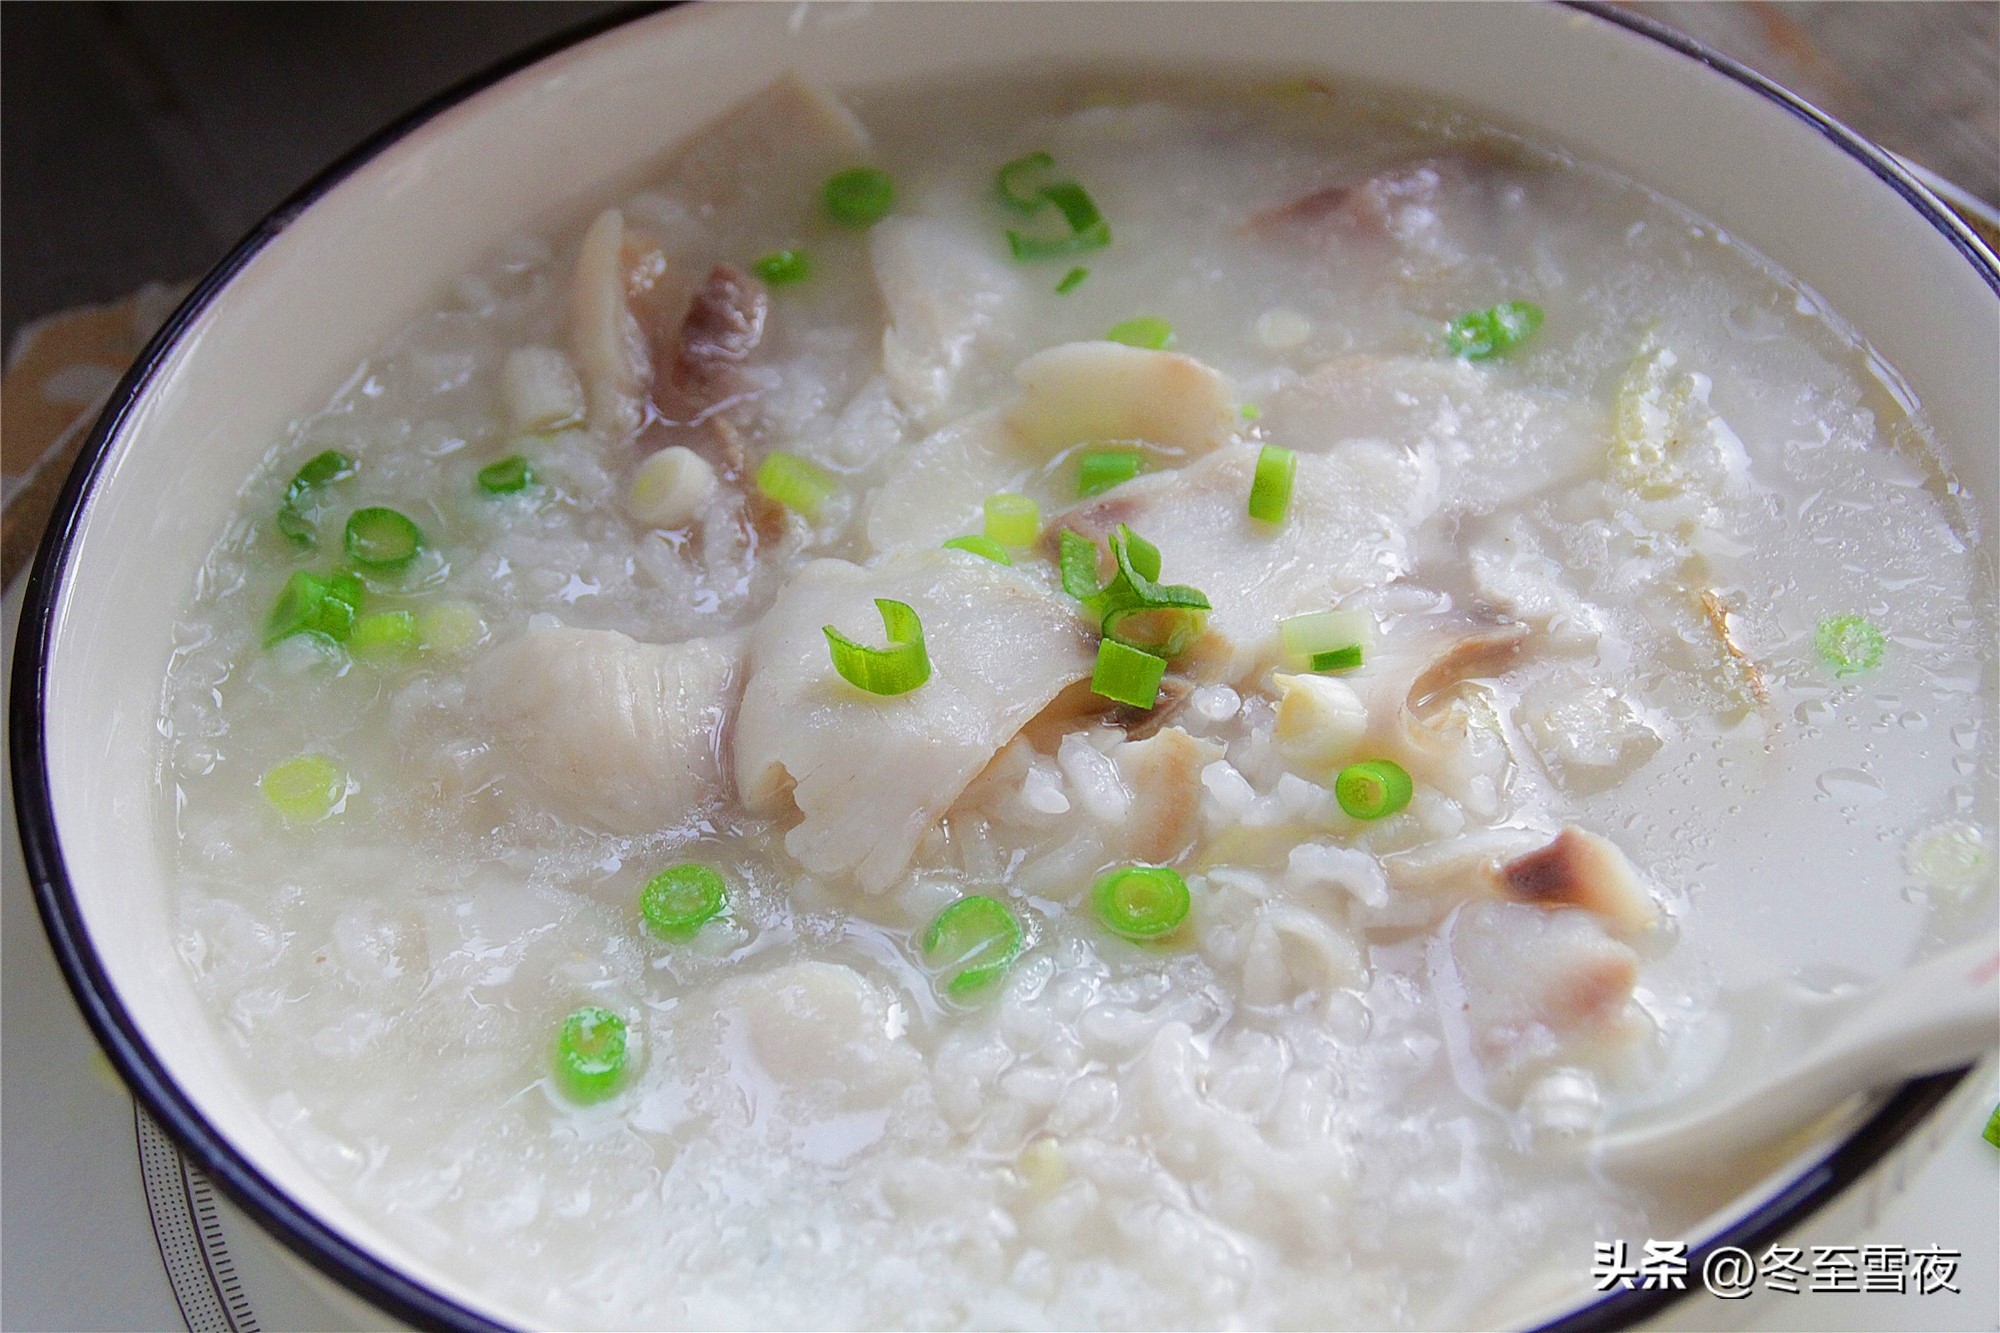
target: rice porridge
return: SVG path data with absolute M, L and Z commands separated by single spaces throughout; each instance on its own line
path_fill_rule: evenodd
M 185 597 L 160 720 L 181 956 L 268 1118 L 320 1176 L 405 1244 L 523 1318 L 560 1326 L 1483 1326 L 1574 1297 L 1596 1241 L 1672 1234 L 1756 1178 L 1742 1162 L 1668 1183 L 1614 1176 L 1572 1151 L 1610 1117 L 1700 1088 L 1772 982 L 1802 974 L 1835 986 L 1992 922 L 1994 592 L 1956 489 L 1907 391 L 1812 294 L 1708 224 L 1632 183 L 1439 107 L 1310 80 L 1106 73 L 840 97 L 786 78 L 663 158 L 644 189 L 492 254 L 271 449 Z M 1812 907 L 1834 896 L 1862 942 Z

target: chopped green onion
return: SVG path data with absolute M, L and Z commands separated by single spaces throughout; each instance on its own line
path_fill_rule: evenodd
M 369 507 L 357 510 L 350 516 L 346 526 L 346 549 L 348 557 L 356 564 L 368 569 L 395 570 L 405 566 L 415 557 L 422 545 L 421 535 L 415 524 L 400 512 L 387 507 Z
M 1849 614 L 1826 617 L 1818 623 L 1813 639 L 1815 650 L 1824 662 L 1842 676 L 1870 669 L 1878 665 L 1884 653 L 1885 641 L 1883 634 L 1874 624 L 1862 616 Z
M 1249 517 L 1273 525 L 1282 522 L 1288 509 L 1293 489 L 1297 459 L 1294 451 L 1267 444 L 1262 447 L 1256 464 L 1248 505 Z
M 1200 607 L 1173 605 L 1120 606 L 1107 609 L 1102 619 L 1102 631 L 1107 639 L 1168 659 L 1184 653 L 1201 635 L 1206 626 L 1207 606 Z
M 1142 469 L 1142 458 L 1135 449 L 1089 450 L 1079 458 L 1078 498 L 1091 498 L 1138 475 Z
M 1032 498 L 1002 491 L 986 498 L 983 505 L 985 536 L 1004 546 L 1023 547 L 1033 544 L 1040 532 L 1039 505 Z
M 918 614 L 905 603 L 886 599 L 876 599 L 889 647 L 875 648 L 852 641 L 831 625 L 823 626 L 836 671 L 846 680 L 869 693 L 885 696 L 903 695 L 929 680 L 931 669 Z
M 800 513 L 810 521 L 817 521 L 826 500 L 833 494 L 836 484 L 832 476 L 813 462 L 789 453 L 773 452 L 765 458 L 756 471 L 754 480 L 759 491 L 769 498 Z
M 728 900 L 726 883 L 719 872 L 703 863 L 683 863 L 664 869 L 647 881 L 639 896 L 642 919 L 653 932 L 668 939 L 685 939 L 725 910 Z
M 1098 595 L 1101 590 L 1098 574 L 1100 555 L 1096 544 L 1072 530 L 1065 528 L 1060 532 L 1058 564 L 1065 593 L 1078 600 L 1087 602 Z
M 326 450 L 306 462 L 290 482 L 278 513 L 278 525 L 283 535 L 296 544 L 309 547 L 316 541 L 316 492 L 320 487 L 352 475 L 357 469 L 353 459 L 336 450 Z
M 405 609 L 365 614 L 355 620 L 349 641 L 355 652 L 404 650 L 415 647 L 417 639 L 417 623 L 415 614 Z
M 944 548 L 964 551 L 1010 567 L 1012 562 L 1005 548 L 998 542 L 987 536 L 975 534 L 952 538 L 943 543 Z
M 1330 610 L 1291 616 L 1279 622 L 1281 645 L 1290 663 L 1315 671 L 1352 669 L 1361 665 L 1374 629 L 1374 621 L 1367 612 L 1356 610 Z
M 277 511 L 277 525 L 282 535 L 295 544 L 302 547 L 312 547 L 316 541 L 316 525 L 314 520 L 289 494 Z
M 1543 323 L 1544 313 L 1539 306 L 1524 301 L 1506 301 L 1489 308 L 1464 314 L 1446 326 L 1446 347 L 1451 354 L 1470 360 L 1485 360 L 1509 351 L 1532 335 Z
M 1098 586 L 1098 551 L 1094 544 L 1069 529 L 1062 530 L 1057 559 L 1065 592 L 1081 601 L 1085 612 L 1097 617 L 1108 641 L 1162 659 L 1180 655 L 1202 634 L 1210 604 L 1199 590 L 1182 585 L 1163 585 L 1156 582 L 1162 566 L 1159 549 L 1122 524 L 1109 540 L 1117 570 L 1109 584 Z M 1145 679 L 1146 663 L 1112 667 L 1113 672 L 1134 673 L 1132 691 L 1151 689 L 1142 706 L 1152 706 L 1160 673 L 1154 673 L 1149 686 Z M 1106 656 L 1100 651 L 1098 671 L 1107 670 Z
M 1262 415 L 1261 409 L 1254 404 L 1245 403 L 1241 408 L 1241 416 L 1244 421 L 1254 422 L 1260 419 Z
M 812 265 L 807 252 L 797 249 L 782 249 L 757 259 L 752 266 L 757 275 L 772 285 L 784 285 L 802 281 L 810 276 Z
M 555 1073 L 563 1092 L 574 1101 L 586 1103 L 600 1100 L 616 1091 L 625 1076 L 628 1062 L 627 1023 L 615 1013 L 597 1006 L 585 1006 L 571 1013 L 562 1024 L 556 1044 Z
M 487 638 L 488 628 L 475 607 L 463 601 L 447 600 L 426 609 L 418 618 L 418 637 L 421 647 L 428 653 L 444 656 L 456 656 L 477 646 Z
M 288 578 L 267 620 L 264 640 L 267 646 L 293 634 L 316 633 L 336 642 L 345 642 L 353 628 L 363 595 L 358 579 L 350 574 L 328 578 L 298 570 Z
M 1010 229 L 1006 232 L 1013 258 L 1025 261 L 1065 256 L 1108 246 L 1111 239 L 1110 229 L 1089 194 L 1075 182 L 1062 181 L 1044 185 L 1039 192 L 1041 202 L 1055 206 L 1069 230 L 1067 235 L 1053 236 L 1028 234 Z
M 1048 152 L 1036 151 L 1013 160 L 1000 168 L 996 176 L 996 187 L 1002 202 L 1022 213 L 1032 214 L 1043 206 L 1041 187 L 1054 165 L 1054 158 Z
M 1996 1106 L 1986 1125 L 1982 1136 L 1987 1142 L 1995 1147 L 2000 1149 L 2000 1106 Z
M 267 802 L 287 819 L 299 822 L 318 822 L 336 811 L 348 791 L 345 776 L 331 760 L 319 754 L 302 754 L 275 764 L 260 779 L 260 789 Z
M 1363 664 L 1364 650 L 1360 644 L 1312 654 L 1309 659 L 1310 670 L 1316 673 L 1327 673 L 1357 669 Z
M 1106 340 L 1148 350 L 1163 350 L 1171 346 L 1175 339 L 1173 327 L 1167 320 L 1156 316 L 1140 316 L 1125 320 L 1113 326 L 1105 335 Z
M 1081 284 L 1089 275 L 1089 268 L 1079 266 L 1071 268 L 1059 282 L 1054 289 L 1057 294 L 1067 294 Z
M 843 225 L 860 228 L 871 226 L 889 213 L 893 205 L 895 192 L 891 178 L 878 168 L 857 167 L 840 172 L 828 179 L 824 187 L 824 200 L 829 213 Z
M 508 494 L 521 491 L 533 482 L 533 474 L 525 457 L 516 454 L 490 464 L 478 471 L 477 482 L 481 489 L 490 494 Z
M 1161 559 L 1158 549 L 1122 524 L 1109 541 L 1118 573 L 1097 599 L 1103 632 L 1109 640 L 1169 659 L 1185 651 L 1202 634 L 1210 605 L 1204 593 L 1184 585 L 1164 585 L 1157 583 Z
M 1335 781 L 1335 798 L 1344 812 L 1357 819 L 1373 820 L 1397 813 L 1408 805 L 1414 790 L 1411 777 L 1400 765 L 1388 760 L 1371 760 L 1350 765 L 1340 771 Z
M 1091 899 L 1094 912 L 1102 924 L 1113 933 L 1132 941 L 1155 941 L 1173 932 L 1187 917 L 1191 903 L 1189 888 L 1180 874 L 1168 867 L 1139 865 L 1119 868 L 1100 876 L 1093 885 Z
M 1092 691 L 1097 694 L 1141 709 L 1151 709 L 1156 702 L 1167 665 L 1164 658 L 1109 638 L 1101 640 L 1092 678 Z
M 327 595 L 327 586 L 324 578 L 299 570 L 289 577 L 267 617 L 265 635 L 266 646 L 295 633 L 319 630 L 316 620 Z
M 290 489 L 307 488 L 323 485 L 353 475 L 358 467 L 352 458 L 336 450 L 325 450 L 303 465 L 293 479 Z
M 1158 548 L 1125 525 L 1121 525 L 1112 536 L 1110 543 L 1116 561 L 1122 570 L 1127 564 L 1140 580 L 1155 580 L 1159 578 L 1162 566 L 1162 556 Z
M 955 998 L 964 998 L 993 983 L 1021 953 L 1024 941 L 1023 929 L 1011 909 L 996 899 L 982 895 L 968 895 L 949 905 L 932 921 L 920 944 L 926 965 L 938 970 L 946 993 Z

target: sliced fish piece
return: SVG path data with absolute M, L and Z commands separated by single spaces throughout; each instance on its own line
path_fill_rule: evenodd
M 875 490 L 867 506 L 866 529 L 871 546 L 880 553 L 904 547 L 933 547 L 951 537 L 983 530 L 982 505 L 987 497 L 1001 491 L 1021 491 L 1038 463 L 1027 453 L 998 410 L 973 413 L 945 426 L 914 446 Z
M 865 163 L 873 152 L 869 134 L 852 112 L 834 95 L 789 71 L 691 138 L 669 166 L 661 188 L 713 223 L 730 215 L 754 217 L 781 231 L 786 219 L 810 217 L 818 211 L 819 184 L 835 172 Z
M 1494 370 L 1456 359 L 1360 355 L 1329 362 L 1270 399 L 1261 422 L 1270 441 L 1299 451 L 1322 452 L 1354 439 L 1382 440 L 1422 453 L 1438 472 L 1444 509 L 1485 512 L 1505 506 L 1531 494 L 1593 473 L 1603 455 L 1604 416 L 1566 397 L 1507 386 Z
M 1535 1076 L 1558 1066 L 1578 1066 L 1614 1074 L 1649 1032 L 1650 1023 L 1632 1000 L 1641 961 L 1632 949 L 1609 936 L 1596 918 L 1582 911 L 1547 911 L 1517 903 L 1487 901 L 1467 905 L 1433 952 L 1433 972 L 1448 1033 L 1474 1061 L 1493 1095 L 1512 1101 Z
M 1407 534 L 1436 506 L 1436 471 L 1405 451 L 1359 441 L 1325 455 L 1300 456 L 1289 511 L 1282 525 L 1257 523 L 1246 510 L 1259 447 L 1246 444 L 1226 446 L 1179 470 L 1138 477 L 1068 512 L 1058 524 L 1100 541 L 1124 523 L 1161 549 L 1163 582 L 1195 586 L 1213 606 L 1206 634 L 1188 654 L 1187 668 L 1197 679 L 1240 682 L 1279 659 L 1278 620 L 1330 607 L 1347 595 L 1394 580 L 1408 569 Z
M 572 283 L 569 311 L 571 350 L 585 391 L 590 427 L 599 435 L 619 442 L 630 438 L 641 424 L 643 403 L 652 379 L 650 340 L 631 307 L 631 291 L 634 262 L 622 213 L 608 208 L 595 219 L 583 238 Z
M 924 430 L 936 430 L 1000 386 L 998 367 L 1010 364 L 1021 354 L 1024 333 L 1018 326 L 1024 279 L 1017 266 L 1009 265 L 992 238 L 972 232 L 968 227 L 929 217 L 892 216 L 875 225 L 870 236 L 871 261 L 889 321 L 883 337 L 883 369 L 899 403 Z
M 1439 613 L 1408 616 L 1387 633 L 1380 634 L 1363 668 L 1343 678 L 1356 691 L 1367 713 L 1367 727 L 1356 752 L 1395 760 L 1419 782 L 1468 802 L 1471 782 L 1482 775 L 1497 781 L 1511 757 L 1496 716 L 1474 689 L 1460 690 L 1465 683 L 1502 674 L 1528 649 L 1533 635 L 1530 628 L 1477 606 Z
M 1505 862 L 1493 872 L 1500 892 L 1508 899 L 1551 910 L 1577 907 L 1598 916 L 1618 936 L 1634 936 L 1648 929 L 1658 917 L 1657 908 L 1631 863 L 1613 842 L 1577 827 L 1568 825 L 1548 845 Z
M 932 546 L 951 536 L 978 530 L 982 502 L 997 491 L 1022 491 L 1057 455 L 1078 445 L 1114 441 L 1144 445 L 1160 460 L 1171 463 L 1209 452 L 1233 438 L 1237 424 L 1234 393 L 1224 376 L 1192 357 L 1104 342 L 1062 344 L 1028 358 L 1015 371 L 1022 391 L 1010 406 L 973 413 L 940 428 L 918 444 L 874 494 L 868 520 L 869 541 L 879 552 L 905 545 Z
M 803 819 L 786 836 L 787 849 L 806 868 L 826 876 L 852 876 L 867 891 L 881 891 L 901 876 L 919 840 L 1004 745 L 1068 684 L 1091 674 L 1097 642 L 1070 600 L 1019 571 L 958 550 L 909 551 L 866 569 L 840 560 L 817 560 L 799 571 L 752 633 L 746 686 L 735 738 L 735 770 L 743 801 L 755 814 L 776 815 L 795 805 Z M 877 597 L 905 602 L 919 614 L 932 669 L 928 682 L 903 695 L 882 698 L 858 690 L 835 672 L 822 627 L 830 624 L 870 642 L 881 634 Z
M 729 794 L 729 779 L 721 761 L 723 735 L 742 685 L 743 634 L 735 633 L 668 644 L 641 643 L 618 631 L 563 628 L 535 629 L 497 648 L 474 671 L 476 705 L 521 778 L 568 818 L 613 832 L 635 834 L 678 826 Z
M 1014 374 L 1023 388 L 1019 399 L 1007 413 L 1007 420 L 1030 453 L 1043 459 L 1076 445 L 1101 442 L 1144 443 L 1169 454 L 1190 457 L 1205 454 L 1235 438 L 1239 425 L 1237 397 L 1227 378 L 1192 356 L 1104 341 L 1059 344 L 1023 360 Z
M 1199 835 L 1203 768 L 1224 757 L 1222 747 L 1211 741 L 1197 739 L 1178 727 L 1164 727 L 1145 739 L 1119 744 L 1110 754 L 1118 774 L 1131 799 L 1122 831 L 1126 849 L 1136 860 L 1157 864 L 1172 862 L 1188 850 Z

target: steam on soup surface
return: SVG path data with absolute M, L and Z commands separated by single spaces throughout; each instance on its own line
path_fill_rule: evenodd
M 1673 1188 L 1607 1177 L 1552 1147 L 1700 1084 L 1764 984 L 1809 964 L 1836 978 L 1927 946 L 1991 914 L 1990 597 L 1951 486 L 1896 383 L 1802 290 L 1699 220 L 1634 186 L 1429 107 L 1305 83 L 1106 77 L 889 93 L 850 105 L 786 79 L 677 150 L 645 189 L 549 238 L 523 237 L 464 278 L 269 454 L 196 584 L 167 681 L 164 762 L 181 878 L 178 946 L 269 1118 L 318 1173 L 401 1242 L 521 1317 L 562 1325 L 1408 1325 L 1485 1323 L 1573 1293 L 1597 1241 L 1671 1234 L 1743 1184 L 1747 1166 Z

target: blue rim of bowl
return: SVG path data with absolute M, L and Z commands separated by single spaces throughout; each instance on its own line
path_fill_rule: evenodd
M 45 674 L 63 573 L 80 535 L 83 507 L 122 424 L 184 333 L 214 298 L 276 235 L 357 169 L 447 109 L 552 55 L 670 5 L 654 3 L 624 6 L 536 44 L 432 98 L 341 157 L 267 216 L 207 274 L 157 332 L 113 391 L 74 464 L 37 552 L 26 589 L 9 704 L 10 758 L 16 811 L 27 869 L 55 957 L 86 1021 L 133 1094 L 187 1155 L 242 1209 L 295 1254 L 351 1293 L 393 1318 L 419 1329 L 484 1331 L 508 1328 L 420 1283 L 342 1235 L 279 1189 L 203 1117 L 144 1041 L 91 943 L 61 855 L 46 767 Z M 1962 1068 L 1906 1082 L 1832 1150 L 1742 1217 L 1690 1248 L 1689 1273 L 1697 1279 L 1707 1254 L 1733 1245 L 1753 1252 L 1784 1234 L 1865 1175 L 1932 1113 L 1967 1073 Z M 2000 266 L 1966 226 L 1888 155 L 1805 101 L 1736 62 L 1656 22 L 1594 0 L 1561 0 L 1569 7 L 1666 46 L 1775 102 L 1866 166 L 1951 241 L 1995 293 L 2000 293 Z M 1587 1333 L 1631 1326 L 1689 1294 L 1679 1289 L 1618 1289 L 1538 1327 L 1545 1333 Z

